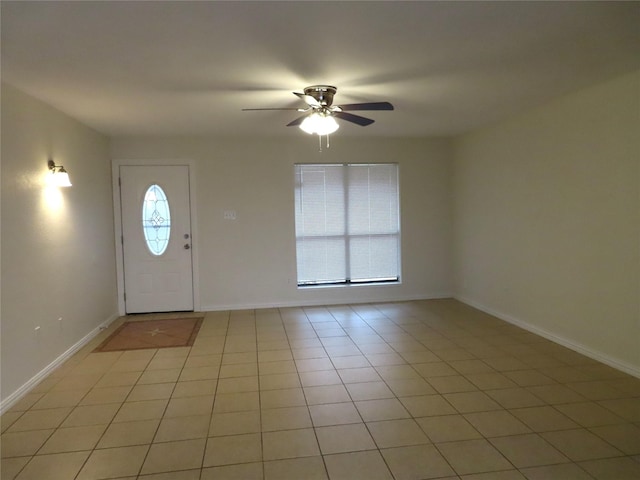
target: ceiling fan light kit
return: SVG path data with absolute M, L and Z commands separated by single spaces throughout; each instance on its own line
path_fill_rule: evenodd
M 314 112 L 303 120 L 299 127 L 300 129 L 309 134 L 316 134 L 320 136 L 332 134 L 339 129 L 339 125 L 333 116 L 318 112 Z
M 336 118 L 356 124 L 363 127 L 372 124 L 374 120 L 346 112 L 355 110 L 370 111 L 395 110 L 390 102 L 374 102 L 339 105 L 333 106 L 333 100 L 338 88 L 328 85 L 315 85 L 304 88 L 303 93 L 292 92 L 307 104 L 306 108 L 295 109 L 289 108 L 257 108 L 243 109 L 243 111 L 268 110 L 297 110 L 306 114 L 290 122 L 287 126 L 298 126 L 308 134 L 316 134 L 320 136 L 326 136 L 338 130 L 339 126 Z

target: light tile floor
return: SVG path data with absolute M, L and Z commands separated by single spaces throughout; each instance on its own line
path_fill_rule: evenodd
M 114 325 L 43 381 L 2 416 L 2 479 L 72 480 L 125 479 L 163 480 L 264 479 L 270 480 L 481 479 L 616 479 L 640 479 L 640 380 L 450 299 L 398 303 L 255 310 L 207 313 L 194 346 L 92 354 L 92 350 L 118 325 Z

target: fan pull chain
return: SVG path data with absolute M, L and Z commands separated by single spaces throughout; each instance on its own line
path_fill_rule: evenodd
M 322 152 L 322 136 L 320 135 L 318 135 L 319 143 L 319 152 Z M 326 148 L 328 149 L 330 148 L 329 135 L 326 135 Z

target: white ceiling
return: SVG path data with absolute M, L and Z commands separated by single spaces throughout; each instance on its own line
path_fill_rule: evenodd
M 62 110 L 106 135 L 182 134 L 233 135 L 302 135 L 298 129 L 284 127 L 298 112 L 241 112 L 242 108 L 304 106 L 292 93 L 312 84 L 330 84 L 339 87 L 334 104 L 389 100 L 397 109 L 392 112 L 358 112 L 377 121 L 367 128 L 343 123 L 338 135 L 414 136 L 454 135 L 491 123 L 565 93 L 640 68 L 640 2 L 260 2 L 132 2 L 15 2 L 2 0 L 1 4 L 2 80 Z

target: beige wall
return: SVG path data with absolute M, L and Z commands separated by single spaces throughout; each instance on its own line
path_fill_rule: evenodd
M 85 337 L 95 331 L 101 323 L 112 319 L 117 312 L 111 179 L 108 139 L 48 106 L 7 85 L 2 84 L 2 111 L 1 264 L 2 276 L 1 336 L 2 400 L 6 400 Z M 46 162 L 49 157 L 68 168 L 74 187 L 63 189 L 45 188 Z
M 318 153 L 317 138 L 302 135 L 283 139 L 233 138 L 221 139 L 191 138 L 116 138 L 112 140 L 112 157 L 119 160 L 188 159 L 193 161 L 196 172 L 197 237 L 193 241 L 199 258 L 199 291 L 202 310 L 327 303 L 383 301 L 446 296 L 451 295 L 451 256 L 450 145 L 447 140 L 391 139 L 354 139 L 336 136 L 330 148 Z M 400 162 L 402 242 L 402 284 L 395 286 L 369 286 L 322 288 L 299 290 L 296 286 L 294 211 L 294 167 L 295 162 Z M 236 210 L 237 221 L 223 220 L 223 210 Z
M 455 142 L 453 186 L 454 204 L 454 263 L 455 289 L 459 298 L 577 348 L 611 364 L 640 375 L 640 202 L 639 194 L 640 138 L 639 106 L 640 74 L 635 73 L 567 96 L 498 125 L 466 135 Z

